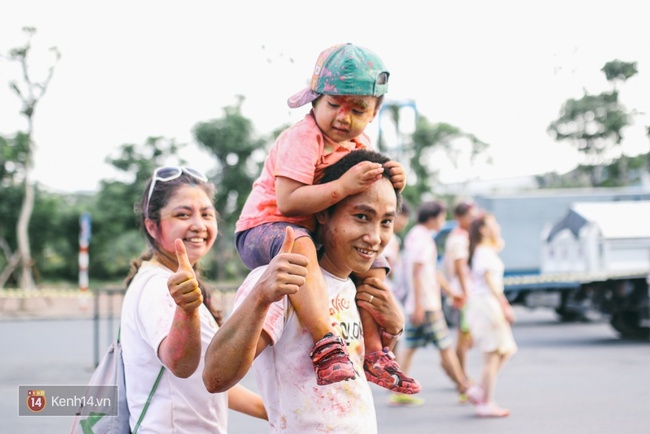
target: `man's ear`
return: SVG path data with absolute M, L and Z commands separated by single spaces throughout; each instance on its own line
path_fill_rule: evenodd
M 157 228 L 156 222 L 150 219 L 146 218 L 145 219 L 145 227 L 150 236 L 155 239 L 156 238 Z
M 329 219 L 329 214 L 327 210 L 324 210 L 317 213 L 316 214 L 316 218 L 319 224 L 320 225 L 325 224 Z

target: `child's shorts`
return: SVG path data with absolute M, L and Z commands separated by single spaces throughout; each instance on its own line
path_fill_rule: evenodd
M 306 236 L 313 240 L 312 232 L 301 226 L 286 222 L 272 222 L 264 224 L 255 227 L 235 234 L 236 247 L 241 258 L 245 265 L 251 270 L 260 266 L 269 264 L 279 251 L 284 241 L 287 226 L 293 227 L 294 231 L 295 239 L 301 238 Z
M 235 234 L 236 247 L 240 257 L 246 266 L 251 270 L 260 266 L 269 264 L 279 251 L 283 243 L 287 225 L 294 228 L 295 239 L 303 237 L 308 237 L 314 241 L 313 233 L 307 229 L 301 226 L 286 222 L 270 222 Z M 384 268 L 387 275 L 390 271 L 390 266 L 384 256 L 380 255 L 373 263 L 371 268 Z

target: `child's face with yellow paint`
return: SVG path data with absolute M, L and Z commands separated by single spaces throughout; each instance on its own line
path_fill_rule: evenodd
M 332 140 L 338 143 L 346 142 L 361 135 L 367 126 L 376 116 L 378 110 L 377 103 L 377 97 L 371 96 L 343 95 L 323 95 L 314 102 L 313 110 L 317 125 L 324 134 Z

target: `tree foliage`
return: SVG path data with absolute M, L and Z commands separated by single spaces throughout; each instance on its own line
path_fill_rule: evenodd
M 558 118 L 549 124 L 548 131 L 557 141 L 568 141 L 584 154 L 585 166 L 590 169 L 591 186 L 598 186 L 601 181 L 601 167 L 616 158 L 615 152 L 620 151 L 620 147 L 623 137 L 623 130 L 632 123 L 632 112 L 628 111 L 619 101 L 619 94 L 616 88 L 616 81 L 625 81 L 637 73 L 636 62 L 623 62 L 616 60 L 605 64 L 601 70 L 613 86 L 613 90 L 596 94 L 590 94 L 585 91 L 582 97 L 578 99 L 569 98 L 562 106 Z M 623 168 L 620 176 L 624 179 L 627 171 Z
M 624 82 L 638 73 L 637 62 L 625 62 L 617 59 L 606 63 L 600 70 L 605 74 L 607 81 L 611 83 L 616 87 L 616 83 L 619 81 Z
M 264 149 L 266 140 L 254 137 L 254 127 L 250 119 L 243 116 L 240 108 L 245 98 L 241 97 L 236 105 L 224 107 L 224 117 L 197 123 L 193 129 L 194 136 L 199 146 L 214 155 L 217 161 L 217 166 L 214 173 L 214 181 L 217 186 L 216 206 L 225 222 L 230 224 L 235 222 L 251 189 L 253 181 L 258 174 L 259 168 L 251 158 L 253 153 L 257 150 Z
M 185 161 L 178 157 L 179 145 L 172 139 L 157 136 L 148 138 L 140 145 L 130 143 L 121 145 L 117 157 L 107 157 L 106 162 L 133 179 L 129 181 L 105 180 L 101 182 L 100 190 L 90 208 L 85 210 L 92 215 L 92 238 L 89 248 L 90 267 L 94 276 L 106 279 L 117 277 L 125 277 L 129 269 L 130 260 L 140 255 L 145 250 L 145 242 L 141 234 L 141 230 L 134 208 L 140 203 L 147 181 L 156 167 L 167 164 L 186 165 Z
M 432 123 L 425 117 L 420 115 L 417 119 L 415 131 L 412 135 L 412 141 L 406 150 L 405 157 L 410 173 L 409 183 L 404 193 L 405 197 L 413 204 L 419 203 L 423 197 L 434 195 L 436 190 L 436 186 L 439 182 L 441 162 L 437 156 L 444 156 L 445 161 L 456 167 L 460 159 L 466 156 L 463 145 L 469 145 L 469 159 L 472 164 L 478 156 L 483 156 L 489 145 L 470 133 L 465 132 L 458 127 L 444 122 Z
M 0 186 L 5 187 L 14 187 L 22 185 L 24 177 L 24 172 L 29 156 L 29 137 L 23 132 L 18 132 L 12 137 L 4 137 L 0 136 Z
M 252 188 L 252 183 L 259 173 L 260 167 L 253 158 L 255 151 L 264 150 L 267 140 L 255 137 L 253 123 L 243 115 L 240 108 L 245 98 L 241 97 L 236 105 L 224 107 L 224 117 L 197 123 L 193 129 L 194 136 L 200 147 L 215 156 L 217 165 L 213 177 L 217 190 L 215 205 L 223 221 L 219 233 L 215 250 L 216 254 L 212 264 L 217 278 L 222 279 L 241 273 L 242 267 L 237 253 L 234 249 L 234 230 L 236 221 Z
M 423 197 L 434 195 L 436 186 L 440 181 L 441 159 L 456 168 L 461 158 L 468 158 L 471 165 L 475 163 L 478 156 L 485 157 L 486 161 L 490 161 L 485 152 L 490 146 L 472 134 L 464 131 L 458 127 L 444 122 L 432 123 L 424 116 L 418 113 L 414 102 L 385 102 L 382 111 L 388 111 L 391 122 L 395 127 L 398 145 L 390 147 L 386 142 L 385 134 L 380 126 L 378 141 L 378 149 L 401 162 L 408 174 L 407 186 L 403 193 L 404 197 L 416 207 Z M 400 130 L 402 108 L 412 109 L 415 114 L 413 131 L 405 133 Z
M 32 39 L 37 30 L 32 27 L 24 27 L 23 30 L 27 37 L 25 45 L 11 49 L 6 57 L 11 61 L 19 63 L 21 71 L 21 80 L 10 80 L 9 85 L 22 103 L 21 113 L 27 121 L 27 128 L 23 135 L 19 136 L 22 147 L 22 157 L 13 162 L 22 165 L 22 179 L 24 194 L 16 226 L 17 242 L 17 251 L 11 254 L 4 269 L 0 275 L 0 287 L 4 285 L 4 281 L 13 271 L 20 262 L 20 286 L 27 291 L 35 289 L 33 273 L 34 262 L 32 256 L 29 234 L 29 226 L 34 208 L 35 194 L 34 187 L 30 179 L 32 160 L 35 145 L 33 141 L 33 130 L 35 110 L 38 103 L 45 95 L 57 64 L 60 58 L 60 51 L 55 47 L 51 47 L 50 51 L 54 54 L 54 58 L 44 79 L 39 81 L 32 77 L 32 72 L 28 60 L 30 56 L 32 47 Z M 9 247 L 5 245 L 8 253 Z

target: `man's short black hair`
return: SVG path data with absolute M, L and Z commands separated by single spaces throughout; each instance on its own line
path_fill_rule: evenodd
M 417 219 L 418 223 L 426 223 L 429 219 L 433 218 L 437 218 L 442 213 L 446 213 L 447 208 L 445 204 L 441 201 L 433 200 L 421 204 L 418 209 L 418 215 Z
M 470 211 L 476 207 L 476 203 L 470 200 L 465 200 L 458 202 L 455 206 L 453 212 L 454 216 L 457 217 L 461 218 L 468 214 Z

